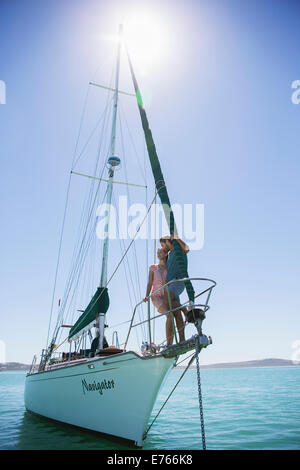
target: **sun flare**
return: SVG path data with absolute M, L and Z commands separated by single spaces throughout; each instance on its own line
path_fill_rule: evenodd
M 143 10 L 128 15 L 124 18 L 123 25 L 123 31 L 124 41 L 135 63 L 140 69 L 145 71 L 163 62 L 167 55 L 168 45 L 168 33 L 161 17 L 157 16 L 152 12 Z

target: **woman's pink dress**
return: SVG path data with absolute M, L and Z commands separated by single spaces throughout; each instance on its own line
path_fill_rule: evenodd
M 157 290 L 161 287 L 166 283 L 165 278 L 166 280 L 166 268 L 161 268 L 158 264 L 154 264 L 149 267 L 149 271 L 153 271 L 153 282 L 151 294 Z M 152 302 L 156 309 L 160 308 L 163 302 L 164 293 L 164 289 L 161 289 L 160 291 L 155 294 L 151 297 Z

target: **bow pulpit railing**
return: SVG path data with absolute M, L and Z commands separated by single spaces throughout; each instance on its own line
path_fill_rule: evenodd
M 216 286 L 216 282 L 210 279 L 204 278 L 183 278 L 181 279 L 175 279 L 168 282 L 155 291 L 150 294 L 146 300 L 148 309 L 148 319 L 135 323 L 134 322 L 137 310 L 145 301 L 141 301 L 135 306 L 131 320 L 126 340 L 124 346 L 124 351 L 126 349 L 132 329 L 143 324 L 148 324 L 149 340 L 150 346 L 151 348 L 151 322 L 166 315 L 171 314 L 172 318 L 173 330 L 175 337 L 176 344 L 178 344 L 174 320 L 174 312 L 187 308 L 187 313 L 186 317 L 188 323 L 194 323 L 196 326 L 199 334 L 202 334 L 201 328 L 202 322 L 206 318 L 206 313 L 209 309 L 209 302 L 213 288 Z M 177 307 L 172 308 L 172 303 L 169 288 L 170 284 L 177 282 L 185 282 L 188 281 L 199 281 L 203 283 L 208 283 L 209 285 L 195 294 L 193 303 L 188 300 Z M 169 310 L 151 317 L 150 310 L 151 305 L 150 303 L 152 295 L 153 296 L 164 289 L 166 289 L 169 303 Z M 202 301 L 201 303 L 200 297 Z

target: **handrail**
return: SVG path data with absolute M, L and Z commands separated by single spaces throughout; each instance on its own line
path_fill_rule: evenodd
M 150 321 L 159 318 L 163 315 L 167 315 L 169 313 L 176 312 L 174 311 L 181 310 L 188 302 L 185 303 L 180 305 L 180 307 L 175 308 L 159 314 L 151 318 L 150 317 Z M 149 321 L 148 320 L 148 319 L 141 322 L 137 323 L 132 326 L 132 328 L 139 326 Z M 203 304 L 194 304 L 194 307 L 206 307 L 206 312 L 209 308 L 210 307 Z
M 36 365 L 37 356 L 35 355 L 34 354 L 33 358 L 29 372 L 30 375 L 33 371 L 34 372 Z
M 176 279 L 172 280 L 168 282 L 152 293 L 147 297 L 148 305 L 152 296 L 163 289 L 167 287 L 172 283 L 177 282 L 181 282 L 189 280 L 198 281 L 205 281 L 213 283 L 211 286 L 205 289 L 201 292 L 195 296 L 195 299 L 208 292 L 208 295 L 205 304 L 194 304 L 194 306 L 199 306 L 204 307 L 204 313 L 209 309 L 208 303 L 211 293 L 212 289 L 216 286 L 216 282 L 211 279 L 205 278 L 194 278 L 186 277 L 188 278 Z M 189 300 L 177 307 L 150 318 L 150 315 L 148 315 L 148 319 L 134 325 L 133 326 L 133 322 L 137 308 L 144 303 L 144 299 L 135 306 L 130 324 L 129 329 L 125 343 L 124 349 L 126 349 L 130 334 L 132 328 L 140 325 L 144 323 L 149 322 L 149 329 L 150 327 L 150 321 L 162 316 L 162 315 L 166 315 L 182 309 L 185 305 L 189 304 Z M 149 307 L 148 310 L 149 313 Z

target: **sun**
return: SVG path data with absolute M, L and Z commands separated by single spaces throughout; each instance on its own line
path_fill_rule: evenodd
M 168 52 L 168 34 L 165 25 L 161 16 L 148 10 L 139 10 L 131 14 L 127 14 L 123 21 L 123 33 L 124 41 L 135 64 L 142 70 L 147 71 L 151 68 L 155 67 L 166 59 Z

